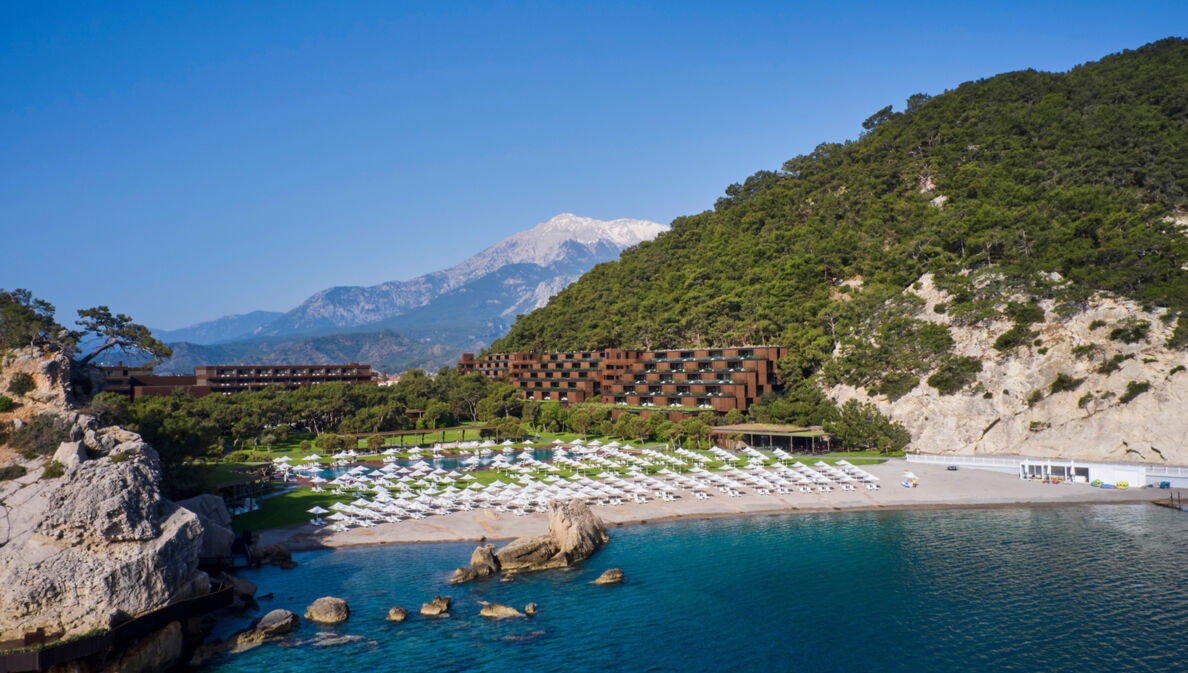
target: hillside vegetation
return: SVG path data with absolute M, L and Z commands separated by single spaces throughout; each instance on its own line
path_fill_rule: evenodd
M 902 291 L 928 272 L 953 300 L 937 308 L 964 325 L 1010 318 L 1019 328 L 996 344 L 1003 353 L 1027 342 L 1036 302 L 1049 302 L 1059 314 L 1081 311 L 1096 293 L 1114 294 L 1157 308 L 1174 333 L 1169 345 L 1188 342 L 1188 242 L 1184 232 L 1188 194 L 1188 41 L 1171 38 L 1059 73 L 1015 72 L 964 84 L 935 97 L 912 95 L 902 113 L 887 107 L 868 118 L 859 140 L 826 144 L 786 162 L 781 170 L 760 172 L 728 188 L 713 210 L 674 220 L 671 231 L 625 252 L 618 262 L 600 264 L 542 308 L 523 317 L 490 350 L 683 347 L 690 345 L 777 343 L 791 347 L 780 368 L 787 381 L 802 381 L 824 369 L 829 382 L 857 385 L 893 396 L 933 372 L 935 386 L 952 392 L 976 373 L 976 363 L 957 358 L 947 327 L 908 317 L 895 304 L 911 300 Z

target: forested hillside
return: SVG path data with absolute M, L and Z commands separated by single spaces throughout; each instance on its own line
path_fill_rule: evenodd
M 903 350 L 887 343 L 912 344 L 909 371 L 926 372 L 945 360 L 951 340 L 916 321 L 893 322 L 886 303 L 928 271 L 956 298 L 947 309 L 972 322 L 1010 314 L 1026 333 L 1028 302 L 998 303 L 1005 292 L 1054 301 L 1059 310 L 1076 311 L 1097 291 L 1129 297 L 1149 307 L 1166 307 L 1166 321 L 1179 321 L 1173 343 L 1188 341 L 1188 241 L 1185 237 L 1188 197 L 1188 41 L 1171 38 L 1059 73 L 1015 72 L 963 84 L 938 96 L 911 95 L 902 113 L 886 108 L 869 117 L 860 140 L 819 145 L 811 154 L 790 159 L 779 171 L 762 171 L 728 188 L 713 210 L 675 220 L 671 231 L 624 253 L 619 261 L 599 265 L 540 309 L 523 317 L 490 350 L 676 346 L 778 343 L 792 348 L 782 368 L 785 375 L 803 377 L 819 370 L 840 342 L 858 337 L 847 350 L 869 348 L 871 357 L 898 361 Z M 882 374 L 834 371 L 836 379 L 883 386 Z M 866 338 L 880 329 L 885 339 Z

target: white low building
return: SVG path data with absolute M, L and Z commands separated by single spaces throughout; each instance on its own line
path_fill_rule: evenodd
M 948 465 L 969 469 L 982 469 L 1014 474 L 1024 479 L 1066 479 L 1081 483 L 1138 488 L 1150 485 L 1157 486 L 1165 481 L 1176 488 L 1188 487 L 1188 466 L 1171 466 L 1147 463 L 1109 462 L 1096 462 L 1059 458 L 1042 458 L 1019 456 L 977 456 L 930 454 L 907 454 L 908 462 Z

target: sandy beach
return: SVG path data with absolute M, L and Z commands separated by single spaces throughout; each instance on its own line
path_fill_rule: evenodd
M 880 479 L 880 489 L 767 495 L 747 493 L 738 498 L 716 493 L 704 501 L 685 495 L 672 502 L 650 501 L 644 504 L 629 502 L 616 506 L 593 505 L 592 509 L 610 526 L 677 519 L 769 513 L 817 512 L 923 508 L 944 508 L 1147 502 L 1167 496 L 1168 492 L 1150 488 L 1123 490 L 1102 489 L 1083 484 L 1049 484 L 1021 480 L 1014 475 L 974 469 L 947 471 L 943 466 L 911 464 L 910 469 L 919 477 L 917 489 L 900 486 L 901 476 L 910 465 L 904 460 L 890 460 L 883 464 L 862 466 Z M 282 543 L 294 551 L 382 544 L 505 539 L 548 532 L 544 514 L 517 515 L 486 509 L 478 509 L 425 518 L 335 532 L 307 524 L 260 532 L 262 544 Z

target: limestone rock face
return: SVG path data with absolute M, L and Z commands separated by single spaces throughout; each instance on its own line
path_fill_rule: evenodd
M 223 499 L 217 495 L 206 494 L 179 501 L 176 504 L 196 514 L 204 529 L 201 556 L 206 557 L 224 557 L 231 556 L 231 549 L 235 536 L 231 528 L 231 518 Z
M 334 597 L 323 597 L 314 601 L 306 610 L 305 618 L 315 622 L 334 624 L 344 622 L 349 618 L 350 611 L 346 600 Z
M 448 611 L 451 599 L 448 597 L 436 596 L 431 602 L 422 604 L 420 609 L 420 613 L 425 616 L 439 616 L 444 614 Z
M 480 616 L 487 618 L 500 619 L 525 616 L 513 607 L 495 603 L 490 603 L 483 606 L 480 610 Z
M 609 541 L 604 524 L 581 500 L 573 499 L 568 501 L 551 501 L 548 506 L 548 518 L 549 534 L 542 536 L 529 536 L 516 539 L 494 554 L 503 570 L 518 571 L 565 567 L 584 560 Z
M 13 376 L 21 373 L 30 375 L 34 383 L 34 389 L 17 400 L 22 405 L 17 417 L 25 421 L 38 414 L 49 412 L 66 414 L 75 400 L 70 391 L 71 363 L 67 355 L 33 347 L 26 347 L 7 352 L 0 360 L 0 391 L 7 391 Z
M 1107 461 L 1136 461 L 1188 465 L 1188 413 L 1188 371 L 1175 369 L 1188 365 L 1188 354 L 1167 345 L 1176 321 L 1164 322 L 1165 308 L 1146 311 L 1131 300 L 1094 296 L 1083 309 L 1070 315 L 1059 315 L 1051 299 L 1039 302 L 1045 313 L 1044 321 L 1030 325 L 1041 344 L 1028 343 L 1004 355 L 994 348 L 995 339 L 1012 327 L 1006 319 L 971 325 L 958 324 L 947 314 L 936 313 L 933 307 L 953 299 L 935 285 L 929 273 L 911 291 L 925 301 L 912 317 L 946 325 L 955 341 L 955 354 L 977 358 L 983 366 L 974 383 L 954 395 L 942 395 L 924 381 L 895 402 L 843 384 L 826 391 L 839 404 L 851 399 L 872 403 L 912 432 L 910 449 L 926 453 L 980 455 L 1005 454 Z M 1145 337 L 1132 344 L 1110 338 L 1110 332 L 1124 320 L 1146 321 L 1150 330 Z M 1058 374 L 1084 380 L 1073 390 L 1053 393 L 1050 389 Z M 1131 382 L 1147 382 L 1149 389 L 1126 403 L 1120 400 Z M 1099 372 L 1104 361 L 1118 358 L 1116 372 Z M 1095 349 L 1090 355 L 1072 352 L 1077 347 Z M 1037 390 L 1042 397 L 1030 405 L 1028 399 Z
M 598 578 L 594 580 L 594 584 L 602 585 L 615 584 L 623 582 L 625 578 L 624 572 L 620 569 L 616 568 L 606 570 Z
M 51 459 L 60 463 L 67 468 L 75 467 L 87 459 L 86 450 L 81 446 L 79 442 L 62 442 Z
M 568 501 L 554 501 L 549 503 L 548 516 L 549 533 L 558 547 L 558 553 L 564 556 L 568 563 L 574 563 L 587 558 L 609 541 L 604 523 L 580 499 L 572 499 Z
M 0 640 L 21 638 L 24 633 L 43 627 L 47 634 L 69 634 L 112 625 L 123 618 L 161 607 L 185 592 L 192 591 L 203 531 L 196 515 L 161 498 L 159 490 L 160 466 L 156 452 L 137 438 L 120 445 L 129 458 L 115 463 L 109 457 L 87 460 L 68 468 L 62 479 L 0 482 L 0 498 L 8 509 L 8 517 L 0 517 L 0 539 L 9 540 L 0 550 Z
M 395 606 L 390 609 L 387 616 L 387 621 L 396 622 L 398 623 L 406 620 L 408 615 L 407 610 L 399 606 Z

